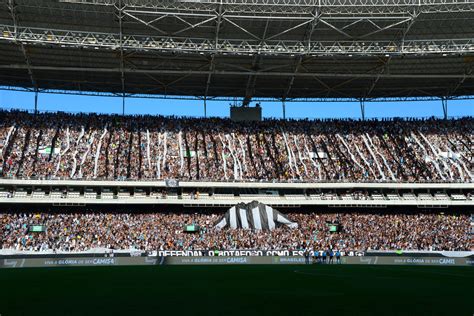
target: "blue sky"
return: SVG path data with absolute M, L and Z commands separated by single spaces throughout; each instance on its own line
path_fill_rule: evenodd
M 39 94 L 38 101 L 38 109 L 49 111 L 83 112 L 122 113 L 122 98 L 81 96 L 54 94 Z M 153 114 L 202 117 L 204 113 L 202 101 L 153 99 L 139 99 L 127 98 L 126 103 L 126 114 Z M 399 117 L 414 117 L 443 116 L 441 101 L 419 101 L 417 102 L 386 102 L 366 103 L 366 118 Z M 349 102 L 339 102 L 315 103 L 300 102 L 286 104 L 286 118 L 361 118 L 359 103 Z M 34 109 L 34 94 L 32 93 L 0 90 L 0 108 Z M 449 101 L 448 115 L 453 117 L 466 116 L 474 116 L 474 100 L 460 100 L 458 101 Z M 217 116 L 224 117 L 229 116 L 229 102 L 208 101 L 207 107 L 208 116 Z M 263 116 L 282 118 L 282 107 L 280 102 L 262 102 Z

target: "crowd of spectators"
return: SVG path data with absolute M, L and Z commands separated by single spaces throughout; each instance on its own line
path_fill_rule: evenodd
M 474 250 L 474 241 L 470 231 L 470 218 L 467 214 L 415 213 L 288 213 L 289 219 L 299 224 L 298 228 L 278 227 L 271 231 L 261 231 L 237 229 L 215 229 L 215 224 L 224 213 L 214 212 L 184 213 L 171 212 L 138 213 L 0 213 L 0 249 L 25 250 L 83 251 L 95 248 L 120 249 L 134 249 L 147 251 L 160 250 L 240 250 L 247 249 L 270 250 L 297 250 L 310 247 L 316 250 L 337 249 L 344 251 L 389 250 Z M 335 233 L 329 231 L 328 222 L 339 223 L 341 230 Z M 191 224 L 199 226 L 199 231 L 195 233 L 184 232 L 184 227 Z M 32 232 L 32 225 L 44 225 L 45 232 Z
M 90 114 L 43 113 L 37 115 L 16 111 L 0 111 L 0 176 L 22 178 L 112 179 L 116 180 L 135 179 L 148 179 L 282 181 L 432 181 L 454 182 L 474 180 L 473 167 L 474 118 L 466 118 L 447 120 L 430 119 L 424 120 L 404 120 L 400 119 L 359 121 L 355 120 L 267 120 L 257 123 L 235 123 L 228 119 L 214 118 L 206 119 L 151 116 L 118 116 Z

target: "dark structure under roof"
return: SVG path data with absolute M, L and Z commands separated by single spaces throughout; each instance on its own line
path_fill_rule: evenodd
M 452 99 L 474 95 L 474 0 L 237 0 L 179 1 L 157 0 L 4 0 L 0 2 L 0 85 L 4 89 L 26 89 L 34 91 L 157 97 L 193 97 L 201 99 L 240 99 L 245 104 L 253 99 L 300 100 L 390 100 L 428 98 Z

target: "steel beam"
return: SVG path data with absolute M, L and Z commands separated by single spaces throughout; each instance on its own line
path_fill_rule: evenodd
M 359 104 L 360 102 L 360 107 L 362 120 L 366 121 L 365 120 L 365 101 L 364 99 L 360 99 Z
M 14 36 L 13 39 L 14 41 L 19 47 L 25 60 L 29 77 L 34 88 L 36 93 L 37 93 L 38 89 L 38 85 L 32 70 L 31 67 L 31 62 L 24 45 L 23 42 L 18 40 L 19 25 L 18 18 L 18 17 L 15 11 L 16 7 L 15 0 L 8 0 L 8 5 L 10 13 L 13 23 L 13 32 Z
M 448 92 L 448 95 L 455 95 L 457 91 L 464 83 L 468 77 L 468 76 L 473 74 L 474 66 L 474 65 L 469 66 L 466 71 L 464 76 L 459 80 L 455 87 Z
M 38 91 L 36 88 L 35 92 L 34 103 L 34 114 L 37 114 L 38 112 Z
M 121 77 L 122 95 L 122 115 L 125 115 L 125 90 L 126 92 L 124 65 L 124 60 L 123 37 L 123 15 L 124 17 L 123 11 L 125 7 L 122 2 L 124 0 L 119 0 L 118 6 L 116 6 L 118 22 L 119 22 L 119 36 L 120 58 L 120 73 Z
M 80 90 L 67 90 L 56 88 L 41 89 L 41 93 L 52 94 L 58 94 L 84 96 L 117 97 L 122 98 L 121 94 L 111 92 L 107 92 Z M 438 101 L 441 99 L 436 96 L 424 95 L 426 96 L 392 96 L 376 97 L 365 100 L 365 102 L 401 102 L 414 101 L 418 102 L 429 101 Z M 126 98 L 157 99 L 184 100 L 198 100 L 202 102 L 203 98 L 197 96 L 183 95 L 146 94 L 140 93 L 142 94 L 127 94 Z M 299 97 L 297 98 L 289 98 L 284 102 L 309 102 L 313 103 L 318 102 L 360 102 L 360 99 L 348 97 Z M 8 86 L 0 85 L 0 90 L 8 91 L 25 92 L 31 93 L 35 91 L 28 87 Z M 235 101 L 235 97 L 231 95 L 229 96 L 221 96 L 209 97 L 206 101 Z M 461 95 L 459 96 L 450 96 L 445 99 L 449 100 L 474 100 L 474 95 Z M 281 98 L 263 97 L 255 97 L 254 100 L 264 102 L 281 102 Z M 471 106 L 468 102 L 465 106 Z
M 222 22 L 223 11 L 222 0 L 218 7 L 216 11 L 217 17 L 216 21 L 215 34 L 215 40 L 214 44 L 216 51 L 218 48 L 217 49 L 217 44 L 219 41 L 219 37 L 220 29 Z M 204 100 L 208 99 L 207 98 L 211 82 L 212 74 L 214 70 L 215 66 L 214 62 L 215 56 L 215 54 L 212 54 L 211 61 L 210 60 L 209 70 L 210 72 L 207 77 L 206 84 L 205 92 L 204 96 Z M 206 107 L 206 103 L 204 103 L 205 105 L 205 109 Z
M 474 74 L 431 74 L 409 73 L 402 74 L 384 73 L 327 73 L 305 72 L 273 72 L 251 71 L 231 71 L 213 70 L 213 75 L 246 76 L 252 75 L 255 76 L 277 77 L 286 76 L 288 77 L 293 76 L 307 78 L 315 77 L 324 78 L 364 78 L 368 79 L 380 77 L 380 78 L 401 79 L 461 79 L 463 78 L 470 79 L 474 78 Z M 206 75 L 212 72 L 208 70 L 164 69 L 146 69 L 124 68 L 124 73 L 151 74 L 172 74 L 195 75 Z M 31 70 L 77 72 L 120 73 L 122 69 L 118 68 L 68 67 L 47 66 L 38 66 L 32 65 Z M 27 65 L 20 64 L 0 65 L 0 69 L 27 69 Z
M 198 38 L 163 36 L 123 35 L 113 33 L 87 32 L 42 28 L 23 27 L 12 25 L 0 24 L 0 41 L 29 44 L 88 49 L 124 50 L 150 52 L 172 52 L 178 54 L 201 54 L 238 55 L 252 55 L 256 54 L 276 56 L 281 55 L 336 56 L 343 55 L 347 56 L 358 55 L 366 56 L 395 55 L 420 55 L 459 54 L 474 53 L 474 38 L 439 39 L 435 38 L 415 39 L 405 40 L 401 43 L 397 41 L 385 40 L 373 41 L 369 40 L 323 41 L 313 41 L 309 44 L 299 40 L 264 40 L 253 34 L 254 39 L 228 39 L 217 38 L 215 43 L 206 38 Z
M 282 99 L 282 105 L 283 115 L 283 119 L 286 119 L 286 108 L 285 99 Z
M 448 118 L 448 99 L 444 97 L 441 98 L 443 111 L 443 116 L 445 120 Z
M 311 47 L 311 38 L 314 31 L 318 22 L 319 22 L 319 18 L 321 13 L 320 11 L 319 13 L 315 7 L 315 12 L 313 12 L 314 16 L 312 22 L 308 26 L 303 37 L 303 42 L 307 42 L 307 47 Z M 293 85 L 294 83 L 295 77 L 294 75 L 290 78 L 287 89 L 284 92 L 282 99 L 285 100 L 289 95 Z M 303 60 L 303 55 L 299 55 L 295 64 L 294 71 L 294 73 L 297 73 Z
M 248 76 L 248 77 L 245 94 L 242 104 L 244 106 L 248 106 L 250 103 L 252 99 L 253 95 L 255 91 L 255 87 L 257 78 L 254 74 Z M 262 56 L 259 51 L 254 56 L 252 64 L 252 70 L 258 72 L 261 67 L 262 61 Z M 264 45 L 265 39 L 267 35 L 268 25 L 269 27 L 269 20 L 267 20 L 263 32 L 261 39 L 261 45 Z
M 388 72 L 388 66 L 390 62 L 392 57 L 390 56 L 383 60 L 383 67 L 381 67 L 381 69 L 379 73 L 373 81 L 366 93 L 365 98 L 370 98 L 370 96 L 372 92 L 375 88 L 381 77 L 383 73 Z
M 456 12 L 468 12 L 472 10 L 474 6 L 474 2 L 471 0 L 462 1 L 458 0 L 425 0 L 421 1 L 417 0 L 395 0 L 391 1 L 375 0 L 362 1 L 342 0 L 231 0 L 227 0 L 222 2 L 229 8 L 229 12 L 250 13 L 260 14 L 264 13 L 281 14 L 301 14 L 301 12 L 310 12 L 316 6 L 322 9 L 328 14 L 335 15 L 359 15 L 363 14 L 378 15 L 388 15 L 408 13 L 418 6 L 423 13 Z M 201 11 L 211 11 L 214 6 L 221 0 L 193 1 L 137 0 L 124 0 L 127 6 L 141 10 L 178 10 Z M 60 0 L 61 2 L 87 5 L 112 6 L 119 0 Z

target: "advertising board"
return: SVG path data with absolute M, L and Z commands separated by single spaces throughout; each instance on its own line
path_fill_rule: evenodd
M 136 266 L 167 265 L 276 265 L 292 265 L 305 264 L 305 258 L 301 256 L 173 256 L 147 257 L 143 256 L 141 257 L 91 257 L 43 258 L 32 257 L 26 258 L 8 258 L 0 259 L 0 268 L 54 267 L 106 266 L 128 266 L 132 265 Z M 441 266 L 474 266 L 474 260 L 470 258 L 426 257 L 379 256 L 372 256 L 368 257 L 342 257 L 342 264 L 346 264 L 396 265 L 418 265 Z

